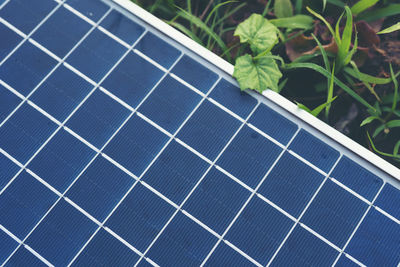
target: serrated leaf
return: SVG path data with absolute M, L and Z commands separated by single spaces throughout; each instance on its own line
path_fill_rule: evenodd
M 289 17 L 293 16 L 293 8 L 290 0 L 275 0 L 274 5 L 274 13 L 277 18 L 282 18 Z
M 261 93 L 263 91 L 267 89 L 271 89 L 277 92 L 279 91 L 278 84 L 279 80 L 282 76 L 282 75 L 275 60 L 267 55 L 259 58 L 255 60 L 248 54 L 237 58 L 233 75 L 237 80 L 240 86 L 241 90 L 250 89 L 255 90 Z
M 262 16 L 258 14 L 252 14 L 250 17 L 238 25 L 237 29 L 235 31 L 234 35 L 240 37 L 240 43 L 249 43 L 251 48 L 254 53 L 258 53 L 272 48 L 278 40 L 277 33 L 277 29 L 275 26 Z

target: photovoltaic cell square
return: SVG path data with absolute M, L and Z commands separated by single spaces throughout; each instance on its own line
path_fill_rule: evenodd
M 14 177 L 19 170 L 20 168 L 14 163 L 5 156 L 2 154 L 0 154 L 0 191 L 2 190 L 4 186 L 6 186 L 9 181 Z
M 347 247 L 346 252 L 357 259 L 363 264 L 367 266 L 396 266 L 400 261 L 400 225 L 376 210 L 375 208 L 371 208 L 364 219 L 354 236 Z
M 106 13 L 109 8 L 106 4 L 101 1 L 93 0 L 84 0 L 86 1 L 78 0 L 67 0 L 66 3 L 71 6 L 90 19 L 96 22 L 97 21 Z
M 164 226 L 172 215 L 176 208 L 174 208 L 162 199 L 139 183 L 134 188 L 128 195 L 106 223 L 107 226 L 140 251 L 144 252 L 146 249 Z
M 235 222 L 227 234 L 225 239 L 233 244 L 260 263 L 265 265 L 273 255 L 275 251 L 279 246 L 289 231 L 294 222 L 258 197 L 254 197 L 249 203 Z
M 335 266 L 340 267 L 358 267 L 359 265 L 352 261 L 343 254 L 342 254 L 338 261 L 335 265 Z
M 289 149 L 293 151 L 320 169 L 325 172 L 329 172 L 332 167 L 336 161 L 339 157 L 340 153 L 319 139 L 304 130 L 301 130 L 291 144 L 290 143 Z
M 295 217 L 298 217 L 306 206 L 325 177 L 287 152 L 285 152 L 282 157 L 268 175 L 258 191 L 261 194 Z
M 2 40 L 0 43 L 0 61 L 2 61 L 17 45 L 22 39 L 20 36 L 10 29 L 3 24 L 0 24 L 0 36 L 2 36 Z M 0 12 L 1 14 L 1 9 Z
M 27 244 L 51 263 L 57 266 L 66 266 L 74 257 L 91 236 L 98 226 L 88 218 L 66 202 L 62 198 L 32 233 L 26 241 Z
M 57 195 L 52 192 L 29 174 L 24 171 L 12 182 L 0 196 L 0 224 L 2 225 L 20 239 L 23 240 L 25 237 L 34 227 L 38 223 L 42 217 L 55 202 L 57 199 Z
M 134 179 L 111 163 L 99 155 L 85 171 L 68 191 L 66 196 L 72 200 L 90 214 L 98 220 L 102 222 L 119 202 L 134 182 Z
M 27 96 L 51 70 L 56 65 L 56 61 L 38 48 L 34 47 L 30 42 L 26 42 L 0 67 L 0 78 L 9 85 L 24 96 Z
M 356 163 L 348 158 L 344 156 L 339 162 L 333 171 L 331 176 L 340 182 L 361 195 L 367 199 L 371 201 L 375 196 L 383 184 L 383 180 L 378 177 Z
M 7 234 L 4 232 L 0 230 L 0 262 L 4 262 L 14 250 L 15 249 L 17 248 L 18 244 L 18 242 L 16 241 Z
M 254 266 L 254 264 L 241 255 L 223 242 L 221 242 L 216 249 L 211 255 L 209 259 L 207 261 L 204 266 Z
M 375 202 L 375 206 L 376 206 L 382 209 L 391 215 L 399 220 L 400 220 L 400 205 L 394 204 L 396 203 L 400 203 L 400 190 L 391 185 L 391 184 L 387 183 L 382 190 L 379 195 L 376 201 Z
M 104 145 L 123 123 L 131 112 L 119 103 L 101 91 L 97 89 L 83 104 L 77 111 L 68 121 L 66 125 L 90 143 L 100 149 L 104 146 Z
M 180 204 L 186 197 L 205 172 L 209 165 L 202 159 L 173 140 L 166 148 L 157 159 L 145 174 L 142 179 L 147 183 L 177 204 Z
M 63 58 L 78 42 L 89 30 L 91 27 L 91 25 L 68 10 L 64 7 L 60 7 L 33 35 L 32 38 L 37 41 L 42 45 L 61 58 Z
M 148 252 L 148 257 L 161 266 L 199 266 L 217 241 L 217 238 L 199 225 L 181 213 L 180 211 L 174 218 Z M 185 247 L 181 245 L 185 243 Z
M 28 160 L 47 139 L 56 128 L 56 124 L 27 104 L 23 104 L 18 110 L 0 129 L 0 147 L 24 165 Z
M 138 267 L 151 267 L 154 266 L 147 261 L 146 260 L 144 257 L 139 263 L 137 266 Z
M 139 108 L 139 112 L 140 112 L 171 133 L 175 132 L 201 100 L 201 97 L 196 93 L 170 76 L 167 76 L 156 88 Z
M 135 53 L 129 51 L 129 54 L 125 57 L 105 80 L 102 84 L 103 87 L 134 108 L 138 105 L 151 90 L 160 79 L 164 73 L 159 69 Z
M 31 170 L 61 193 L 65 191 L 94 156 L 96 152 L 64 130 L 62 128 L 37 155 L 27 167 Z
M 5 266 L 26 266 L 28 262 L 30 266 L 44 267 L 48 266 L 38 258 L 24 247 L 22 245 L 10 259 Z
M 5 119 L 6 119 L 9 114 L 15 109 L 22 100 L 13 93 L 1 85 L 0 86 L 0 123 Z
M 246 125 L 245 125 L 236 136 L 219 159 L 218 159 L 217 164 L 242 181 L 252 188 L 255 188 L 265 175 L 274 162 L 278 157 L 282 150 L 282 149 Z
M 305 213 L 301 220 L 304 224 L 311 228 L 326 238 L 339 247 L 343 247 L 354 230 L 367 209 L 368 205 L 364 202 L 331 181 L 327 180 Z
M 230 115 L 207 100 L 205 100 L 187 122 L 178 134 L 178 138 L 211 160 L 214 160 L 237 130 L 240 126 L 241 123 L 236 119 Z
M 250 195 L 250 192 L 230 178 L 213 167 L 207 174 L 195 190 L 183 207 L 183 209 L 187 211 L 216 232 L 222 235 L 225 230 L 229 225 Z

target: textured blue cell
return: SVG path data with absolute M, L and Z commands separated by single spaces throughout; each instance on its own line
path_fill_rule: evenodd
M 91 27 L 91 25 L 65 8 L 61 7 L 33 34 L 32 38 L 37 41 L 42 45 L 61 58 L 62 58 L 74 47 L 89 30 Z
M 100 221 L 103 221 L 122 198 L 129 189 L 133 183 L 134 179 L 101 156 L 99 156 L 91 164 L 68 191 L 66 196 L 72 200 L 90 214 Z
M 219 234 L 222 234 L 234 218 L 250 195 L 250 192 L 233 180 L 215 168 L 212 168 L 207 174 L 192 194 L 183 207 L 183 209 L 187 211 Z
M 387 217 L 373 208 L 372 208 L 364 219 L 360 226 L 347 247 L 346 252 L 367 266 L 397 266 L 400 261 L 400 224 Z
M 93 21 L 97 21 L 106 13 L 109 8 L 106 4 L 101 1 L 95 0 L 84 0 L 86 1 L 78 0 L 67 0 L 67 4 L 71 6 L 87 17 Z
M 236 86 L 224 79 L 222 79 L 211 92 L 210 97 L 218 102 L 244 119 L 248 116 L 257 104 L 257 100 L 251 96 L 247 93 L 240 90 L 240 88 Z
M 67 62 L 94 81 L 99 82 L 109 71 L 118 60 L 119 60 L 126 50 L 127 49 L 104 33 L 97 29 L 88 36 L 85 39 L 71 55 L 67 58 Z M 95 1 L 100 3 L 100 1 Z
M 267 172 L 278 157 L 282 150 L 281 148 L 246 125 L 245 125 L 236 136 L 219 159 L 218 159 L 217 164 L 249 186 L 255 188 L 266 174 Z
M 120 164 L 136 175 L 139 176 L 156 156 L 168 140 L 168 137 L 160 131 L 137 116 L 133 116 L 124 126 L 106 147 L 103 152 L 115 160 Z
M 360 266 L 348 258 L 343 254 L 342 254 L 339 259 L 337 263 L 336 262 L 335 266 L 340 267 L 356 267 Z
M 204 93 L 208 92 L 211 88 L 218 78 L 218 75 L 203 65 L 188 56 L 184 55 L 179 61 L 172 70 L 172 74 L 173 73 L 199 90 Z
M 145 36 L 141 39 L 135 47 L 137 49 L 155 61 L 162 66 L 166 68 L 170 68 L 177 59 L 181 53 L 178 49 L 169 44 L 165 41 L 148 31 Z
M 41 266 L 45 267 L 48 266 L 33 254 L 24 247 L 22 246 L 20 247 L 19 247 L 15 254 L 12 256 L 5 266 L 9 267 L 20 266 L 27 266 L 28 263 L 29 265 L 30 266 L 41 267 Z
M 100 149 L 110 138 L 124 122 L 131 112 L 119 103 L 101 91 L 97 89 L 83 104 L 77 111 L 68 121 L 66 125 L 90 143 Z
M 143 253 L 164 226 L 172 215 L 175 210 L 175 208 L 139 183 L 134 188 L 128 195 L 107 221 L 106 225 L 125 240 Z
M 2 154 L 0 154 L 0 192 L 3 188 L 3 187 L 7 185 L 7 184 L 15 175 L 19 170 L 20 168 L 14 163 L 12 161 Z
M 50 262 L 56 266 L 66 266 L 80 250 L 97 228 L 96 224 L 83 214 L 66 202 L 65 200 L 61 199 L 26 240 L 26 244 L 33 248 L 38 253 Z
M 147 261 L 146 260 L 144 257 L 137 265 L 137 267 L 151 267 L 154 266 Z
M 291 139 L 299 127 L 293 122 L 289 120 L 282 115 L 263 104 L 261 104 L 256 110 L 250 118 L 248 123 L 250 123 L 276 140 L 282 144 L 286 145 Z
M 399 220 L 400 220 L 400 190 L 396 188 L 390 184 L 387 183 L 382 190 L 379 195 L 376 201 L 375 202 L 375 206 L 377 206 L 391 215 Z
M 186 197 L 205 172 L 209 165 L 202 159 L 173 140 L 166 148 L 157 159 L 145 174 L 142 179 L 147 183 L 174 202 L 180 204 Z
M 290 143 L 289 149 L 293 151 L 320 169 L 325 172 L 329 172 L 332 167 L 339 157 L 340 153 L 331 147 L 321 140 L 304 130 L 301 130 L 291 144 Z
M 130 52 L 118 65 L 106 79 L 102 84 L 102 86 L 122 100 L 131 106 L 135 108 L 151 90 L 160 79 L 164 73 L 159 69 L 135 53 Z
M 0 262 L 4 262 L 14 250 L 18 245 L 18 242 L 16 241 L 7 234 L 4 232 L 0 230 Z
M 261 194 L 295 217 L 298 217 L 306 206 L 325 177 L 290 154 L 286 152 L 268 175 L 258 191 Z
M 23 104 L 18 110 L 0 129 L 0 147 L 23 164 L 27 162 L 28 160 L 47 139 L 56 128 L 56 124 L 55 124 L 28 104 Z
M 74 73 L 70 70 L 62 65 L 60 65 L 51 75 L 32 95 L 29 99 L 32 101 L 48 113 L 61 122 L 63 122 L 87 95 L 93 87 L 92 85 L 79 76 Z
M 105 266 L 133 266 L 139 258 L 139 256 L 129 248 L 126 246 L 103 229 L 100 230 L 94 237 L 77 258 L 71 266 L 96 266 L 100 265 Z
M 144 28 L 126 17 L 117 11 L 113 9 L 101 23 L 100 26 L 106 29 L 110 32 L 124 41 L 129 44 L 133 44 L 140 36 L 144 32 Z
M 232 243 L 251 257 L 263 265 L 267 264 L 269 260 L 273 255 L 275 251 L 279 246 L 289 231 L 294 222 L 258 197 L 254 197 L 249 203 L 235 222 L 227 234 L 225 239 Z
M 10 91 L 1 85 L 0 86 L 0 123 L 16 108 L 21 101 L 22 100 Z
M 62 128 L 37 155 L 27 167 L 60 192 L 64 192 L 94 156 L 96 152 L 64 130 Z
M 230 115 L 207 100 L 205 100 L 187 122 L 177 135 L 177 137 L 190 146 L 211 160 L 215 159 L 225 146 L 240 126 L 241 124 L 239 121 Z
M 0 23 L 0 35 L 2 38 L 2 42 L 0 42 L 0 61 L 2 61 L 17 45 L 22 39 L 20 36 L 10 29 L 4 25 Z M 1 14 L 1 9 L 0 12 Z
M 138 112 L 140 112 L 171 133 L 173 133 L 177 130 L 187 117 L 202 99 L 199 95 L 170 76 L 167 76 L 157 87 L 140 107 Z
M 52 192 L 42 184 L 26 172 L 22 172 L 6 189 L 0 196 L 0 224 L 22 240 L 33 228 L 40 220 L 42 217 L 54 203 L 57 199 L 57 195 Z
M 383 180 L 367 170 L 348 158 L 343 156 L 333 171 L 331 176 L 340 182 L 361 195 L 367 199 L 371 201 L 375 196 L 383 184 Z
M 223 242 L 221 242 L 215 250 L 207 261 L 204 266 L 254 266 L 254 264 L 227 245 Z
M 32 31 L 52 10 L 57 4 L 54 0 L 13 0 L 6 4 L 0 11 L 0 16 L 20 30 L 26 34 Z
M 148 257 L 161 266 L 199 266 L 217 241 L 218 239 L 198 224 L 179 212 L 174 218 L 151 248 L 147 254 Z
M 304 224 L 311 228 L 339 247 L 343 247 L 361 219 L 368 207 L 367 204 L 331 181 L 327 180 L 305 213 L 301 220 Z
M 271 265 L 272 266 L 331 266 L 335 260 L 338 254 L 336 250 L 323 241 L 300 226 L 296 226 L 296 227 L 284 244 Z
M 25 42 L 11 57 L 7 59 L 0 69 L 0 78 L 9 85 L 24 96 L 28 95 L 50 71 L 55 66 L 57 62 L 52 58 L 34 46 L 29 42 Z

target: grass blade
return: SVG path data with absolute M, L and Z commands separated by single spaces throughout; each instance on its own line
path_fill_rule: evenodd
M 188 29 L 184 26 L 183 25 L 173 21 L 168 21 L 170 22 L 166 22 L 176 28 L 185 34 L 198 43 L 202 45 L 203 45 L 202 41 L 190 30 Z
M 395 111 L 397 106 L 398 92 L 398 83 L 397 79 L 394 74 L 393 69 L 391 64 L 388 66 L 390 67 L 390 71 L 391 77 L 393 81 L 394 85 L 394 93 L 392 106 L 392 110 L 393 112 Z
M 328 105 L 326 106 L 325 113 L 326 118 L 328 118 L 330 109 L 331 107 L 331 102 L 333 102 L 334 98 L 333 99 L 334 82 L 335 64 L 335 62 L 333 65 L 330 79 L 328 79 L 329 84 L 327 96 L 327 101 Z
M 351 9 L 352 13 L 356 16 L 360 13 L 371 7 L 375 5 L 379 0 L 361 0 L 357 2 L 357 3 L 353 5 Z
M 391 154 L 380 151 L 376 148 L 368 132 L 367 131 L 367 135 L 370 142 L 371 146 L 375 152 L 381 155 L 393 158 L 397 160 L 400 160 L 400 156 L 399 156 L 396 154 Z
M 356 17 L 358 21 L 363 20 L 367 22 L 369 22 L 377 20 L 383 18 L 400 14 L 400 4 L 391 4 L 387 6 L 379 9 L 375 9 L 370 11 L 366 11 Z
M 353 20 L 351 11 L 349 7 L 345 5 L 346 18 L 346 22 L 344 30 L 342 35 L 341 42 L 338 46 L 338 55 L 336 64 L 339 71 L 345 64 L 345 59 L 347 56 L 349 52 L 351 44 L 353 28 Z
M 390 33 L 395 31 L 400 30 L 400 22 L 397 23 L 377 33 L 378 34 L 385 34 Z
M 348 74 L 353 77 L 361 81 L 363 81 L 374 84 L 387 84 L 391 82 L 392 82 L 392 78 L 381 78 L 372 76 L 361 72 L 357 69 L 353 69 L 349 67 L 345 67 L 343 70 Z M 399 71 L 394 77 L 397 77 L 400 73 Z

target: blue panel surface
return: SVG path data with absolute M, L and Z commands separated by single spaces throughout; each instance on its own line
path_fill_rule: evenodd
M 93 0 L 84 0 L 86 1 L 78 0 L 67 0 L 66 3 L 71 6 L 90 19 L 94 21 L 98 21 L 101 17 L 103 17 L 109 8 L 106 4 L 101 1 Z
M 20 168 L 18 166 L 5 156 L 1 154 L 0 155 L 0 191 L 4 189 L 2 188 L 16 175 Z
M 44 267 L 48 266 L 44 263 L 38 258 L 24 247 L 20 247 L 16 252 L 10 259 L 5 266 L 9 267 L 20 266 L 26 266 L 27 263 L 31 266 L 40 267 Z
M 400 205 L 397 205 L 397 203 L 400 203 L 400 190 L 396 188 L 390 184 L 385 184 L 376 201 L 375 200 L 375 205 L 388 213 L 399 220 L 400 220 Z
M 8 235 L 3 231 L 0 230 L 0 262 L 4 262 L 9 256 L 17 247 L 18 246 L 18 242 Z
M 254 266 L 254 264 L 252 263 L 247 259 L 242 256 L 223 242 L 221 242 L 211 256 L 204 266 L 244 266 L 242 267 L 249 266 Z
M 22 39 L 19 35 L 8 28 L 4 25 L 0 23 L 0 35 L 2 38 L 2 42 L 0 42 L 0 61 L 2 61 L 14 48 Z
M 343 254 L 342 254 L 339 259 L 335 266 L 342 267 L 357 267 L 360 266 L 356 263 L 352 261 Z
M 22 100 L 17 96 L 1 85 L 0 86 L 0 123 L 15 109 Z

